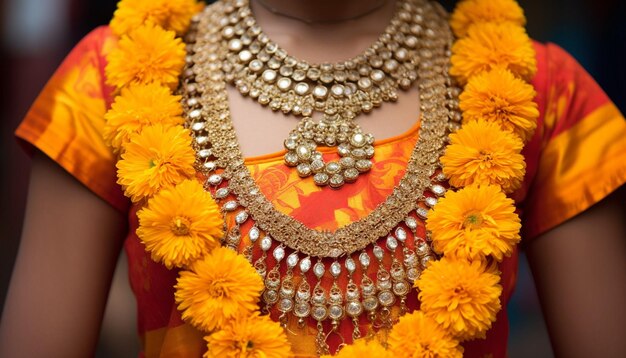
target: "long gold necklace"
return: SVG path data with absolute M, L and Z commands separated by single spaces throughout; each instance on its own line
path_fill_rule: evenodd
M 302 117 L 301 121 L 284 142 L 286 153 L 284 159 L 287 165 L 295 168 L 301 177 L 313 176 L 314 182 L 321 187 L 327 185 L 336 189 L 347 183 L 354 182 L 360 174 L 371 170 L 374 138 L 371 134 L 365 134 L 354 120 L 360 113 L 369 113 L 384 102 L 397 100 L 397 91 L 408 89 L 417 78 L 416 66 L 417 52 L 421 50 L 419 39 L 424 29 L 424 19 L 421 8 L 413 6 L 407 1 L 398 1 L 396 14 L 380 38 L 360 55 L 348 60 L 336 63 L 311 64 L 293 57 L 271 40 L 256 23 L 246 0 L 240 0 L 229 3 L 232 8 L 219 25 L 221 40 L 226 51 L 222 64 L 225 79 L 243 94 L 274 110 Z M 336 147 L 341 159 L 327 163 L 317 149 L 318 145 Z M 321 113 L 321 119 L 315 122 L 312 117 L 315 112 Z
M 252 245 L 241 249 L 265 281 L 265 290 L 262 296 L 267 310 L 277 305 L 283 324 L 291 313 L 303 324 L 309 315 L 316 321 L 319 330 L 317 338 L 319 353 L 327 351 L 322 323 L 328 319 L 335 328 L 345 316 L 353 321 L 354 339 L 361 337 L 357 319 L 365 312 L 374 320 L 386 320 L 383 325 L 390 326 L 390 308 L 396 303 L 406 312 L 405 301 L 412 283 L 433 256 L 428 239 L 415 237 L 416 229 L 445 190 L 438 182 L 446 179 L 438 171 L 438 163 L 452 119 L 460 118 L 456 109 L 446 107 L 454 101 L 458 92 L 448 77 L 448 50 L 452 39 L 445 18 L 429 3 L 419 0 L 402 2 L 397 17 L 407 18 L 419 13 L 428 30 L 415 31 L 415 41 L 421 45 L 412 52 L 413 61 L 423 64 L 414 71 L 419 80 L 420 98 L 424 110 L 419 139 L 409 160 L 406 173 L 389 197 L 367 217 L 331 232 L 311 229 L 293 218 L 278 211 L 264 195 L 251 177 L 239 148 L 227 104 L 226 81 L 232 78 L 225 70 L 233 70 L 230 43 L 224 46 L 223 33 L 234 23 L 245 22 L 249 15 L 240 1 L 216 4 L 191 27 L 196 40 L 191 49 L 183 90 L 190 128 L 193 133 L 199 167 L 207 176 L 206 186 L 210 188 L 226 214 L 234 216 L 235 226 L 225 235 L 224 244 L 238 250 L 243 235 L 247 234 Z M 333 280 L 330 291 L 321 286 L 322 277 L 329 273 Z M 338 284 L 339 278 L 345 278 L 350 288 L 344 296 Z M 255 221 L 248 233 L 241 232 L 241 227 L 250 217 Z M 375 281 L 365 274 L 370 266 L 377 267 Z M 355 271 L 362 277 L 360 288 L 353 279 Z M 252 251 L 260 247 L 261 256 L 253 258 Z M 268 273 L 270 260 L 276 264 Z M 308 274 L 310 269 L 314 275 L 313 282 Z M 223 172 L 215 173 L 217 168 L 223 168 Z M 239 61 L 240 66 L 251 62 Z M 281 265 L 287 266 L 281 274 Z

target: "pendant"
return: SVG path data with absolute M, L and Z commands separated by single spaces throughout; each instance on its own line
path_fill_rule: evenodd
M 332 189 L 338 189 L 346 183 L 353 183 L 361 173 L 368 172 L 372 166 L 371 159 L 374 155 L 374 137 L 370 134 L 364 134 L 357 124 L 336 114 L 332 115 L 325 115 L 319 122 L 315 122 L 311 117 L 304 117 L 283 143 L 287 151 L 284 158 L 286 165 L 295 167 L 300 177 L 307 177 L 312 176 L 316 185 L 321 186 L 329 185 Z M 317 148 L 321 146 L 336 147 L 340 157 L 338 161 L 325 162 L 321 153 Z

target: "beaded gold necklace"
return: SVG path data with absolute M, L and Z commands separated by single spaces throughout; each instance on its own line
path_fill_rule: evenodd
M 374 155 L 374 137 L 370 134 L 364 134 L 354 120 L 360 113 L 369 113 L 384 102 L 397 100 L 397 90 L 408 89 L 417 78 L 416 59 L 423 37 L 424 19 L 421 13 L 413 11 L 420 8 L 411 6 L 410 2 L 398 1 L 396 13 L 389 25 L 379 39 L 361 54 L 351 59 L 337 63 L 310 64 L 306 61 L 294 58 L 270 39 L 257 24 L 246 1 L 233 2 L 233 11 L 226 15 L 237 21 L 211 24 L 219 28 L 225 52 L 221 60 L 225 79 L 243 95 L 251 97 L 272 110 L 303 117 L 284 143 L 287 152 L 284 157 L 286 165 L 295 167 L 301 177 L 312 176 L 317 185 L 338 189 L 345 183 L 354 182 L 360 173 L 368 172 L 372 165 L 371 159 Z M 326 163 L 317 148 L 321 146 L 337 147 L 341 160 Z M 317 123 L 311 116 L 316 112 L 321 113 L 321 118 Z

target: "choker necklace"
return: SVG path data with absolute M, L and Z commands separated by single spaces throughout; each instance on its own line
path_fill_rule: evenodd
M 366 10 L 363 12 L 353 16 L 344 18 L 340 18 L 331 20 L 315 20 L 303 18 L 292 14 L 287 13 L 275 8 L 263 0 L 255 0 L 257 3 L 270 12 L 276 15 L 280 16 L 305 23 L 310 25 L 317 24 L 330 24 L 343 22 L 348 21 L 356 20 L 371 14 L 377 11 L 383 7 L 387 2 L 387 0 L 382 0 L 377 4 L 371 8 Z
M 268 38 L 257 24 L 246 1 L 236 1 L 231 4 L 232 9 L 218 26 L 221 46 L 226 50 L 221 66 L 227 82 L 235 86 L 241 94 L 252 98 L 275 111 L 302 117 L 299 123 L 284 142 L 286 152 L 284 159 L 287 166 L 294 167 L 302 178 L 312 176 L 318 187 L 327 185 L 336 189 L 347 183 L 354 182 L 360 174 L 370 170 L 374 153 L 374 137 L 370 134 L 365 134 L 354 120 L 360 113 L 368 113 L 385 102 L 397 100 L 397 90 L 408 90 L 417 78 L 418 53 L 427 58 L 432 55 L 420 40 L 427 32 L 422 8 L 414 6 L 410 1 L 398 1 L 397 10 L 390 24 L 376 42 L 355 58 L 336 63 L 311 64 L 293 57 Z M 318 150 L 319 146 L 336 147 L 341 160 L 326 162 Z M 312 117 L 315 112 L 321 113 L 321 119 L 315 122 Z

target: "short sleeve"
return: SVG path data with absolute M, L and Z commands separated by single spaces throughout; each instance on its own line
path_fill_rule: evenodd
M 33 147 L 43 152 L 96 194 L 118 210 L 123 211 L 128 209 L 129 203 L 116 183 L 115 157 L 105 144 L 101 134 L 105 122 L 104 115 L 111 102 L 113 88 L 105 85 L 104 70 L 106 52 L 115 46 L 116 41 L 107 27 L 100 27 L 89 34 L 70 52 L 39 95 L 16 131 L 16 135 L 30 152 Z
M 523 231 L 525 240 L 531 239 L 580 213 L 599 201 L 626 182 L 626 122 L 620 112 L 589 74 L 567 53 L 556 45 L 536 45 L 538 57 L 538 73 L 533 83 L 538 92 L 537 100 L 541 114 L 537 131 L 526 152 L 529 167 L 527 195 L 523 204 Z

